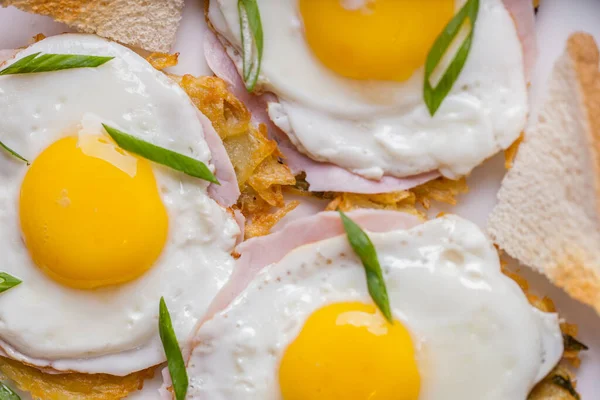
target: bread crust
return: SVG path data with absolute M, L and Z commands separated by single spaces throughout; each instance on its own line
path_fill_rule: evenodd
M 184 3 L 184 0 L 0 0 L 0 5 L 5 7 L 11 5 L 28 12 L 49 16 L 82 32 L 93 33 L 115 40 L 124 44 L 156 52 L 168 52 L 175 40 L 176 31 L 179 24 Z
M 596 182 L 594 182 L 596 194 L 596 208 L 600 216 L 600 72 L 599 68 L 600 62 L 600 54 L 597 44 L 591 35 L 584 33 L 575 33 L 568 39 L 567 50 L 577 76 L 579 87 L 583 102 L 582 106 L 587 115 L 588 125 L 587 133 L 590 153 L 595 171 Z M 589 266 L 583 251 L 574 246 L 569 249 L 559 249 L 563 259 L 558 259 L 556 266 L 548 271 L 549 276 L 556 285 L 566 290 L 572 297 L 593 307 L 600 313 L 600 275 L 593 266 Z
M 569 39 L 567 45 L 567 51 L 574 65 L 583 98 L 583 108 L 587 113 L 587 117 L 589 124 L 588 133 L 591 153 L 594 160 L 595 174 L 597 178 L 595 185 L 597 200 L 597 209 L 600 214 L 600 72 L 599 68 L 600 62 L 600 52 L 594 39 L 591 35 L 584 33 L 575 33 Z

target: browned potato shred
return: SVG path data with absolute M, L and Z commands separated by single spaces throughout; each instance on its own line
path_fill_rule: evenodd
M 160 71 L 164 70 L 166 68 L 171 67 L 177 65 L 179 53 L 170 54 L 168 53 L 162 53 L 156 52 L 151 54 L 147 57 L 147 61 L 156 69 Z
M 508 149 L 506 149 L 504 153 L 505 157 L 505 167 L 507 170 L 512 168 L 515 157 L 521 144 L 524 139 L 524 133 L 521 133 L 521 134 L 511 145 Z
M 132 392 L 142 388 L 145 380 L 153 376 L 155 368 L 151 368 L 122 377 L 100 374 L 85 374 L 79 373 L 57 374 L 48 374 L 18 362 L 4 358 L 0 358 L 0 377 L 4 377 L 13 381 L 19 389 L 29 392 L 35 400 L 109 400 L 122 399 Z
M 439 178 L 409 190 L 383 194 L 366 194 L 338 193 L 332 194 L 333 199 L 327 207 L 327 210 L 334 210 L 338 209 L 345 211 L 361 208 L 386 209 L 407 212 L 423 219 L 427 218 L 424 210 L 428 210 L 431 206 L 431 201 L 433 200 L 454 205 L 457 203 L 456 197 L 460 194 L 468 193 L 468 187 L 464 178 L 455 181 L 445 178 Z
M 578 395 L 575 391 L 576 387 L 576 382 L 570 367 L 576 368 L 580 366 L 579 350 L 570 350 L 566 349 L 559 365 L 551 371 L 549 375 L 532 390 L 527 400 L 579 400 Z M 553 301 L 547 297 L 541 298 L 530 293 L 528 281 L 518 274 L 506 269 L 506 263 L 502 261 L 503 273 L 515 281 L 521 288 L 527 296 L 530 303 L 535 307 L 544 312 L 556 312 L 556 308 Z M 576 325 L 565 323 L 561 323 L 561 329 L 564 335 L 577 336 L 578 330 Z M 572 390 L 575 395 L 565 388 L 564 383 L 572 386 Z

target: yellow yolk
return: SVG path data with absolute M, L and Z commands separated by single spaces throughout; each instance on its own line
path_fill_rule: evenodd
M 166 210 L 162 202 L 151 166 L 148 161 L 126 153 L 106 138 L 99 136 L 65 137 L 52 144 L 37 157 L 29 168 L 22 184 L 20 198 L 20 215 L 22 231 L 26 245 L 35 263 L 56 281 L 75 288 L 89 289 L 102 286 L 122 283 L 138 277 L 151 267 L 162 252 L 168 232 L 168 220 Z
M 283 400 L 418 400 L 420 386 L 420 378 L 417 368 L 413 344 L 409 332 L 396 320 L 393 325 L 389 324 L 374 306 L 360 303 L 340 303 L 324 307 L 314 313 L 309 317 L 297 339 L 288 347 L 281 362 L 279 373 L 279 380 Z
M 383 80 L 404 81 L 410 78 L 416 70 L 424 65 L 427 55 L 437 37 L 455 14 L 455 0 L 300 0 L 300 10 L 304 23 L 306 38 L 309 46 L 320 61 L 331 70 L 345 77 L 362 80 Z

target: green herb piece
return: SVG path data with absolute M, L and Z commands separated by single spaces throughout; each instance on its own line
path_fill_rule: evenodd
M 0 75 L 7 75 L 33 73 L 49 72 L 68 69 L 97 67 L 113 59 L 114 57 L 93 56 L 85 55 L 59 54 L 42 54 L 38 52 L 22 58 L 1 71 Z
M 186 395 L 189 383 L 185 365 L 182 354 L 172 324 L 171 318 L 167 307 L 163 297 L 161 297 L 159 311 L 159 332 L 167 360 L 168 367 L 174 389 L 176 400 L 183 400 Z
M 567 334 L 563 334 L 563 337 L 564 347 L 566 351 L 583 351 L 588 350 L 588 346 L 579 341 L 572 336 Z
M 259 76 L 262 62 L 264 41 L 262 23 L 259 8 L 256 0 L 238 0 L 238 9 L 240 20 L 241 39 L 243 54 L 243 75 L 246 87 L 249 92 L 253 91 Z
M 424 99 L 432 117 L 435 114 L 450 91 L 461 72 L 465 64 L 471 48 L 476 23 L 479 9 L 479 0 L 469 0 L 448 24 L 436 40 L 427 57 L 425 65 L 424 94 Z M 454 58 L 435 87 L 432 87 L 430 80 L 431 76 L 451 45 L 453 41 L 461 30 L 464 23 L 470 23 L 470 32 L 460 47 Z
M 22 281 L 15 277 L 4 272 L 0 272 L 0 293 L 4 292 L 22 283 Z
M 0 382 L 0 400 L 21 400 L 20 396 L 15 393 L 14 391 L 4 384 L 4 383 Z
M 375 248 L 368 236 L 357 224 L 348 217 L 342 211 L 338 211 L 339 213 L 349 241 L 354 251 L 360 258 L 365 269 L 367 280 L 368 290 L 373 300 L 387 320 L 391 323 L 393 322 L 387 290 Z
M 118 145 L 123 149 L 141 156 L 149 160 L 182 172 L 188 175 L 202 179 L 216 184 L 220 184 L 217 179 L 204 163 L 195 159 L 152 144 L 137 138 L 133 136 L 106 125 L 102 124 L 105 130 Z
M 575 389 L 570 379 L 571 378 L 560 376 L 562 375 L 554 375 L 551 380 L 553 384 L 559 386 L 571 394 L 576 400 L 580 400 L 580 396 Z
M 9 153 L 13 156 L 23 161 L 29 165 L 30 165 L 29 161 L 13 150 L 5 145 L 4 143 L 0 142 L 0 147 L 7 151 Z

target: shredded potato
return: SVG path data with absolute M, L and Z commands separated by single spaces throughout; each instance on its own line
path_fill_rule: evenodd
M 576 382 L 574 379 L 574 375 L 568 367 L 568 365 L 577 368 L 580 364 L 579 354 L 582 349 L 571 349 L 565 348 L 562 359 L 559 365 L 552 370 L 550 374 L 533 389 L 527 400 L 579 400 L 579 395 L 575 392 Z M 526 295 L 530 303 L 538 309 L 544 312 L 556 312 L 556 308 L 554 302 L 548 297 L 539 297 L 534 295 L 529 292 L 529 285 L 526 279 L 514 272 L 507 269 L 505 260 L 501 260 L 502 272 L 516 282 Z M 562 322 L 561 325 L 561 330 L 563 334 L 573 337 L 577 336 L 578 330 L 577 326 Z
M 31 39 L 33 43 L 36 43 L 46 38 L 46 36 L 44 34 L 40 33 L 38 33 Z
M 513 164 L 515 158 L 519 148 L 524 138 L 524 133 L 521 133 L 521 134 L 511 145 L 504 153 L 505 157 L 505 167 L 507 170 L 512 168 Z
M 15 361 L 0 357 L 0 377 L 4 377 L 15 382 L 18 388 L 30 393 L 34 400 L 111 400 L 122 399 L 132 392 L 142 389 L 145 380 L 153 376 L 155 368 L 151 368 L 122 377 L 100 374 L 83 374 L 79 373 L 57 374 L 49 374 Z
M 215 77 L 196 77 L 186 75 L 182 77 L 173 77 L 187 93 L 200 111 L 210 119 L 221 138 L 233 165 L 241 192 L 241 196 L 237 206 L 247 219 L 245 234 L 246 238 L 268 234 L 273 225 L 298 205 L 297 201 L 286 204 L 283 197 L 283 186 L 293 186 L 297 181 L 286 165 L 281 161 L 282 157 L 278 150 L 276 142 L 268 138 L 266 127 L 260 124 L 257 129 L 251 123 L 251 116 L 245 105 L 228 90 L 225 81 Z
M 576 391 L 576 385 L 573 374 L 566 368 L 559 365 L 541 382 L 532 390 L 527 400 L 580 400 L 580 398 Z
M 439 178 L 409 190 L 384 194 L 365 194 L 339 193 L 333 194 L 333 199 L 327 207 L 327 210 L 334 210 L 338 209 L 345 211 L 362 208 L 387 209 L 401 211 L 410 213 L 424 219 L 426 218 L 425 210 L 429 209 L 433 200 L 454 205 L 457 203 L 456 196 L 460 194 L 468 192 L 468 187 L 464 178 L 455 181 L 445 178 Z
M 162 53 L 156 52 L 151 54 L 147 57 L 147 61 L 156 69 L 160 71 L 164 70 L 166 68 L 171 67 L 177 65 L 179 53 L 170 54 L 168 53 Z

